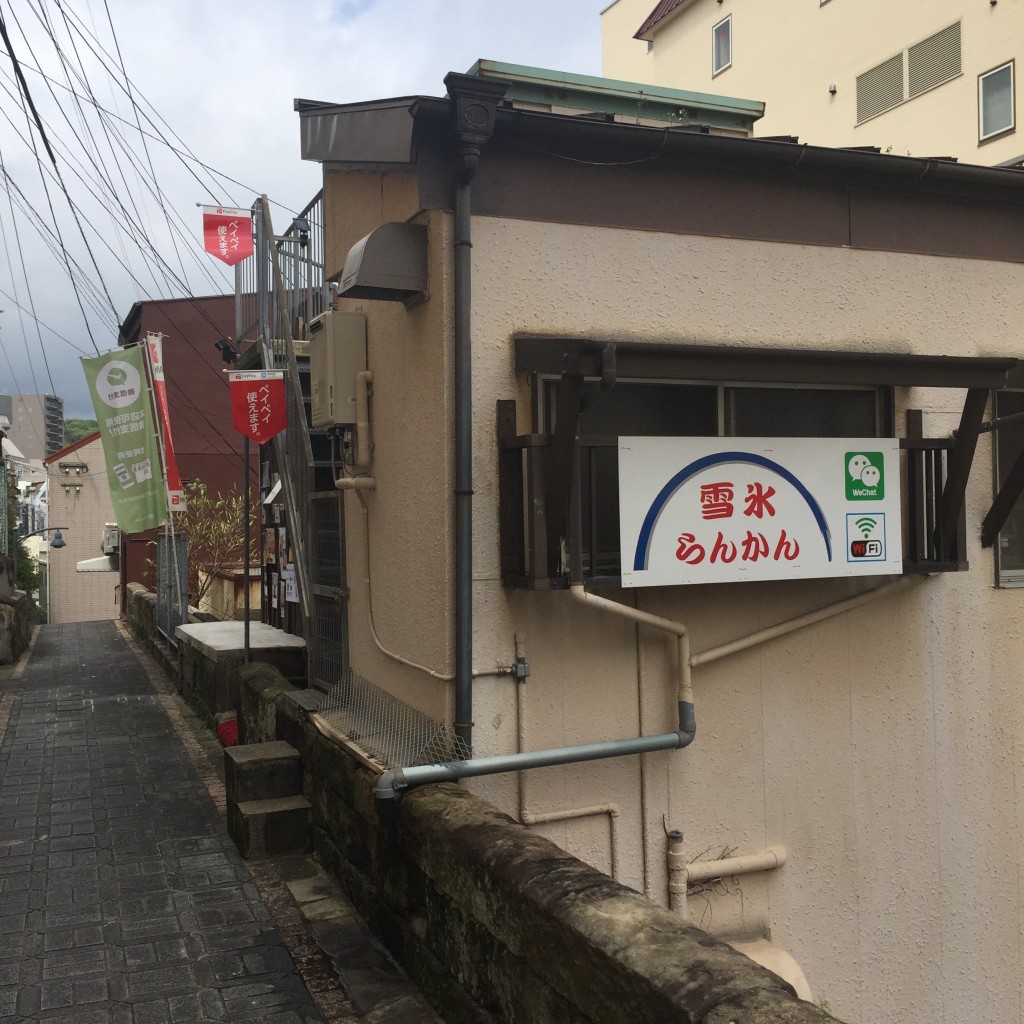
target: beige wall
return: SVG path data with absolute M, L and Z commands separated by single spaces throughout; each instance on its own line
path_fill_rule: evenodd
M 373 491 L 345 494 L 346 553 L 351 600 L 349 618 L 351 667 L 372 682 L 386 680 L 389 691 L 438 721 L 452 718 L 450 685 L 396 659 L 410 661 L 443 678 L 453 673 L 451 614 L 453 566 L 451 539 L 453 464 L 448 428 L 451 383 L 451 335 L 450 228 L 442 213 L 418 213 L 418 183 L 414 175 L 325 174 L 327 266 L 340 270 L 349 247 L 382 222 L 418 218 L 428 225 L 428 301 L 407 310 L 402 303 L 342 299 L 341 308 L 368 313 L 368 368 L 372 371 Z M 367 564 L 372 570 L 373 592 L 368 585 Z
M 970 573 L 941 575 L 897 597 L 695 672 L 698 738 L 689 750 L 478 780 L 470 785 L 511 813 L 527 815 L 613 803 L 619 879 L 666 903 L 665 827 L 684 831 L 688 856 L 783 844 L 790 862 L 774 874 L 743 878 L 709 906 L 691 899 L 691 914 L 714 931 L 741 919 L 796 955 L 816 995 L 849 1022 L 993 1022 L 1016 1019 L 1024 989 L 1023 908 L 1016 867 L 1024 840 L 1024 819 L 1015 795 L 1022 717 L 1017 693 L 1024 643 L 1017 626 L 1024 592 L 993 590 L 991 556 L 973 541 Z M 573 603 L 565 593 L 506 592 L 499 579 L 494 400 L 516 396 L 525 432 L 530 399 L 510 360 L 512 335 L 521 331 L 616 339 L 974 355 L 1017 355 L 1024 308 L 1024 268 L 1008 264 L 482 219 L 474 220 L 475 665 L 509 662 L 516 632 L 524 634 L 532 675 L 523 687 L 501 678 L 476 684 L 476 753 L 491 754 L 534 749 L 673 729 L 673 645 L 664 637 Z M 695 652 L 848 595 L 854 583 L 822 581 L 649 590 L 612 596 L 689 624 Z M 610 820 L 596 816 L 539 826 L 545 835 L 604 870 L 611 868 Z M 943 436 L 958 424 L 961 394 L 921 391 L 899 394 L 899 420 L 908 405 L 925 409 L 925 434 Z M 972 541 L 992 491 L 989 445 L 984 440 L 972 476 L 967 517 Z
M 114 521 L 106 468 L 101 441 L 97 439 L 71 452 L 66 458 L 47 465 L 49 506 L 48 526 L 68 528 L 62 532 L 66 547 L 48 550 L 50 623 L 66 623 L 111 619 L 119 616 L 118 572 L 76 572 L 77 561 L 101 557 L 100 543 L 104 525 Z M 58 466 L 58 461 L 83 462 L 90 467 L 87 474 L 63 475 Z M 81 485 L 81 492 L 65 492 L 64 484 Z
M 660 85 L 765 101 L 766 116 L 755 124 L 755 135 L 798 135 L 803 143 L 830 146 L 876 146 L 899 155 L 958 157 L 961 162 L 992 165 L 1024 154 L 1019 102 L 1022 88 L 1016 83 L 1018 130 L 982 145 L 978 143 L 978 75 L 1024 54 L 1024 0 L 1001 0 L 995 5 L 978 0 L 827 0 L 776 0 L 772 3 L 697 0 L 666 21 L 655 35 L 653 52 L 647 54 L 646 43 L 631 38 L 655 6 L 654 0 L 617 0 L 602 14 L 603 75 Z M 949 25 L 962 18 L 962 76 L 856 126 L 856 77 L 890 56 Z M 713 78 L 711 72 L 711 27 L 731 13 L 733 21 L 733 66 Z M 836 83 L 836 95 L 829 95 L 829 83 Z M 1024 72 L 1019 60 L 1015 74 Z

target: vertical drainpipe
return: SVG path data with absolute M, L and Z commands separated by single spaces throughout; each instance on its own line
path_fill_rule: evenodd
M 455 731 L 468 757 L 472 749 L 473 703 L 472 684 L 473 641 L 472 461 L 471 284 L 471 182 L 477 169 L 481 148 L 493 134 L 497 105 L 509 85 L 505 82 L 454 73 L 445 76 L 444 82 L 453 101 L 458 147 L 458 161 L 454 188 L 454 343 L 455 407 L 455 686 Z

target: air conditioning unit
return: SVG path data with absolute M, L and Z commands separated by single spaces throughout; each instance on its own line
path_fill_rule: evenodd
M 329 310 L 309 322 L 309 348 L 311 383 L 311 419 L 314 430 L 356 423 L 356 374 L 367 370 L 366 337 L 366 318 L 364 314 Z
M 113 555 L 119 553 L 119 544 L 120 532 L 116 524 L 111 524 L 107 523 L 104 527 L 101 539 L 101 550 L 104 555 Z

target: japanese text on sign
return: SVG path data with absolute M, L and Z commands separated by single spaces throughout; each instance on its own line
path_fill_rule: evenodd
M 647 438 L 622 436 L 619 447 L 620 533 L 623 586 L 640 586 L 897 573 L 902 571 L 898 443 L 890 439 Z

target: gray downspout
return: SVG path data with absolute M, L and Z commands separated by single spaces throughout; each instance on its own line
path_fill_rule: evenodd
M 508 86 L 506 82 L 453 73 L 444 78 L 449 97 L 454 100 L 459 162 L 456 174 L 454 197 L 454 255 L 455 497 L 455 732 L 466 755 L 472 751 L 473 703 L 472 684 L 473 641 L 472 458 L 471 285 L 471 182 L 478 166 L 481 147 L 493 134 L 497 106 Z

